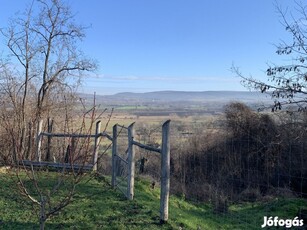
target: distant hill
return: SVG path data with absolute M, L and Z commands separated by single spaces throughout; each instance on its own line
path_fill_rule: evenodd
M 189 91 L 155 91 L 157 92 L 137 93 L 125 92 L 112 95 L 96 95 L 97 102 L 104 104 L 114 104 L 118 103 L 122 104 L 141 103 L 157 103 L 180 102 L 194 102 L 200 103 L 213 102 L 226 103 L 232 101 L 241 101 L 247 103 L 265 103 L 272 102 L 270 96 L 257 92 L 241 91 L 203 91 L 199 92 Z M 93 95 L 87 94 L 82 94 L 81 97 L 89 99 L 94 97 Z
M 147 99 L 151 100 L 164 101 L 191 101 L 214 100 L 254 100 L 258 97 L 265 98 L 264 95 L 257 92 L 227 91 L 204 91 L 200 92 L 186 91 L 156 91 L 158 92 L 138 93 L 119 93 L 110 97 L 121 98 L 138 99 L 143 100 Z
M 138 116 L 168 116 L 171 114 L 176 114 L 181 116 L 208 114 L 218 114 L 223 112 L 226 105 L 231 102 L 243 102 L 255 110 L 272 104 L 272 100 L 269 96 L 257 92 L 239 91 L 205 91 L 201 92 L 181 91 L 156 91 L 158 92 L 138 93 L 125 92 L 112 95 L 96 95 L 96 104 L 107 108 L 112 107 L 118 112 L 122 112 L 132 114 Z M 93 95 L 87 94 L 81 94 L 80 97 L 84 99 L 87 105 L 92 105 L 93 101 Z

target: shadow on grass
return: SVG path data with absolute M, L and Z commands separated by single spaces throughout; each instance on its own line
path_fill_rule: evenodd
M 13 221 L 8 221 L 6 222 L 1 222 L 0 225 L 0 229 L 7 230 L 7 229 L 22 230 L 34 230 L 39 229 L 39 227 L 38 223 L 28 222 L 29 223 Z M 48 220 L 45 227 L 47 229 L 80 229 L 80 226 L 83 226 L 82 223 L 73 223 L 69 224 L 55 223 L 48 223 Z M 84 226 L 84 229 L 86 229 L 86 226 Z

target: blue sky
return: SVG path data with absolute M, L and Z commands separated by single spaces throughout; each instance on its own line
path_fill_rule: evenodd
M 218 90 L 246 90 L 240 85 L 240 80 L 230 69 L 233 63 L 240 68 L 245 75 L 251 75 L 260 79 L 266 79 L 265 72 L 268 63 L 278 63 L 289 60 L 289 57 L 281 57 L 276 54 L 274 45 L 283 40 L 289 40 L 289 36 L 280 23 L 280 19 L 274 6 L 275 0 L 133 0 L 70 0 L 69 2 L 76 15 L 76 21 L 92 26 L 87 31 L 87 36 L 80 48 L 89 56 L 99 61 L 99 69 L 95 75 L 85 80 L 82 91 L 87 93 L 110 94 L 121 92 L 145 92 L 161 90 L 176 90 L 195 91 Z M 20 1 L 0 0 L 1 5 L 0 14 L 0 27 L 4 27 L 9 17 L 14 16 L 15 12 L 24 8 L 25 3 L 30 1 Z M 282 6 L 287 7 L 295 5 L 293 0 L 277 0 Z M 0 51 L 4 49 L 3 39 L 1 39 Z

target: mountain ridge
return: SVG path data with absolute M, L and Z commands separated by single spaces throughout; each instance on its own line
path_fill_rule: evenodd
M 113 95 L 102 95 L 96 94 L 96 100 L 102 100 L 106 102 L 117 101 L 131 101 L 160 102 L 164 102 L 195 101 L 199 102 L 214 101 L 243 101 L 241 102 L 263 101 L 267 102 L 272 100 L 269 95 L 259 93 L 261 92 L 243 91 L 178 91 L 167 90 L 163 91 L 155 91 L 142 93 L 130 92 L 123 92 L 117 93 Z M 80 94 L 81 98 L 83 96 L 87 98 L 93 98 L 93 95 L 89 94 Z

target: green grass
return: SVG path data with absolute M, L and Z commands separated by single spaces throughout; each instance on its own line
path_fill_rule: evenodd
M 297 212 L 300 207 L 307 207 L 307 202 L 303 199 L 277 199 L 264 203 L 247 203 L 230 206 L 228 214 L 213 214 L 211 205 L 205 204 L 198 204 L 186 201 L 182 198 L 175 196 L 170 197 L 169 219 L 168 223 L 164 225 L 159 225 L 159 188 L 150 189 L 150 181 L 142 179 L 136 179 L 135 188 L 135 199 L 128 202 L 120 191 L 111 189 L 105 181 L 110 178 L 97 177 L 89 181 L 86 180 L 78 185 L 76 194 L 71 204 L 65 208 L 58 214 L 47 220 L 46 229 L 147 229 L 145 230 L 155 229 L 260 229 L 264 215 L 271 216 L 278 216 L 281 218 L 294 218 Z M 4 173 L 0 174 L 0 229 L 38 229 L 38 219 L 35 213 L 35 207 L 31 205 L 28 201 L 18 195 L 15 184 L 14 177 Z M 46 175 L 42 177 L 41 185 L 46 187 L 51 186 L 55 179 L 55 174 L 49 173 L 49 179 Z M 65 192 L 65 188 L 59 195 Z M 59 196 L 54 199 L 58 200 Z

